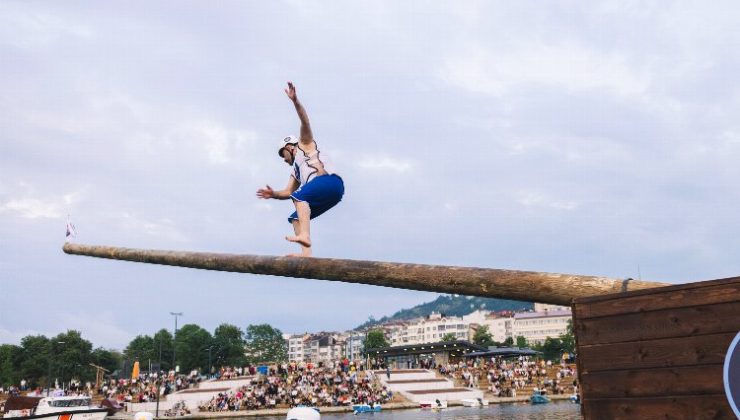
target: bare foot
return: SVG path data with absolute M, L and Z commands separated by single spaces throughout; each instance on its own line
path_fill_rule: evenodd
M 286 236 L 286 238 L 285 239 L 291 242 L 295 242 L 305 247 L 311 247 L 311 242 L 308 236 L 303 235 L 299 235 L 297 236 Z

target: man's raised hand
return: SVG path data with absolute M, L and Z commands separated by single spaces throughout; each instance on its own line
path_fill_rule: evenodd
M 274 192 L 272 188 L 268 185 L 267 184 L 265 188 L 261 188 L 257 190 L 257 197 L 260 198 L 265 199 L 274 198 Z
M 297 99 L 297 96 L 295 88 L 291 81 L 287 82 L 288 86 L 288 88 L 284 90 L 286 94 L 294 103 Z

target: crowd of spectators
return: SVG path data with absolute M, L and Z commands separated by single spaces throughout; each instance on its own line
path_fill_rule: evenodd
M 192 371 L 189 375 L 177 374 L 173 371 L 166 372 L 163 371 L 159 372 L 146 372 L 139 375 L 138 377 L 129 379 L 109 379 L 102 385 L 98 392 L 108 399 L 114 399 L 121 403 L 126 402 L 140 403 L 156 401 L 158 391 L 162 397 L 175 392 L 197 386 L 201 382 L 201 377 L 197 371 Z
M 56 382 L 50 391 L 44 388 L 38 387 L 32 388 L 28 386 L 26 381 L 22 379 L 20 387 L 12 385 L 7 387 L 0 386 L 0 399 L 4 400 L 12 396 L 44 396 L 47 392 L 54 396 L 91 396 L 93 387 L 90 382 L 83 384 L 78 380 L 73 379 L 68 383 L 64 383 L 63 386 Z
M 246 384 L 234 390 L 219 393 L 209 400 L 199 404 L 199 411 L 222 411 L 255 410 L 263 408 L 306 406 L 335 406 L 384 403 L 392 400 L 393 394 L 375 378 L 374 370 L 365 370 L 361 362 L 352 363 L 344 359 L 330 364 L 294 363 L 283 363 L 269 367 L 263 366 L 230 367 L 224 368 L 212 375 L 221 380 L 244 379 Z M 518 391 L 536 389 L 552 394 L 578 393 L 574 369 L 563 362 L 553 376 L 547 373 L 553 369 L 552 363 L 523 357 L 508 359 L 494 357 L 472 359 L 455 363 L 437 365 L 432 359 L 418 361 L 418 367 L 438 370 L 441 374 L 462 382 L 464 386 L 479 389 L 482 378 L 487 380 L 487 390 L 497 397 L 516 397 Z M 108 379 L 96 391 L 91 384 L 72 381 L 63 390 L 57 390 L 56 395 L 91 395 L 95 393 L 122 403 L 141 403 L 157 401 L 157 392 L 163 397 L 174 392 L 198 386 L 205 377 L 194 371 L 187 375 L 163 372 L 145 372 L 133 379 Z M 20 386 L 0 387 L 0 395 L 19 395 L 26 387 L 25 393 L 41 395 L 41 390 L 28 390 L 24 380 Z M 382 368 L 384 364 L 372 360 L 371 367 Z
M 438 370 L 442 374 L 460 380 L 467 387 L 478 389 L 481 380 L 484 376 L 489 384 L 487 390 L 497 397 L 517 397 L 517 392 L 526 389 L 537 389 L 546 393 L 555 394 L 577 393 L 577 381 L 574 369 L 564 363 L 561 364 L 553 379 L 548 376 L 548 372 L 553 366 L 551 361 L 535 360 L 525 356 L 521 356 L 516 359 L 506 359 L 499 357 L 473 359 L 466 361 L 461 361 L 455 364 L 440 365 Z
M 372 371 L 361 372 L 355 365 L 344 360 L 327 365 L 321 364 L 301 363 L 279 364 L 251 377 L 248 384 L 241 386 L 236 391 L 222 392 L 199 406 L 199 411 L 223 411 L 252 410 L 277 407 L 294 407 L 299 405 L 318 406 L 336 406 L 356 404 L 370 404 L 383 403 L 391 400 L 394 395 L 377 381 Z
M 83 383 L 74 379 L 62 384 L 53 384 L 51 394 L 55 396 L 64 396 L 82 395 L 91 396 L 95 394 L 101 395 L 105 398 L 115 400 L 120 403 L 129 402 L 135 403 L 156 401 L 158 389 L 162 397 L 171 393 L 196 386 L 202 380 L 198 372 L 194 371 L 187 375 L 177 374 L 173 371 L 163 372 L 145 372 L 134 378 L 128 379 L 108 379 L 100 385 L 98 389 L 90 382 Z M 20 386 L 0 387 L 0 400 L 8 397 L 21 395 L 32 396 L 44 396 L 47 390 L 39 388 L 29 389 L 23 380 Z

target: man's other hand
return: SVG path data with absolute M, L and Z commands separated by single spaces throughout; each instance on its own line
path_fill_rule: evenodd
M 289 99 L 291 99 L 294 103 L 297 99 L 297 96 L 295 86 L 294 86 L 291 81 L 287 82 L 288 86 L 288 88 L 284 90 Z
M 274 198 L 274 192 L 272 188 L 268 185 L 267 184 L 265 188 L 258 189 L 256 194 L 258 198 L 266 199 L 273 198 Z

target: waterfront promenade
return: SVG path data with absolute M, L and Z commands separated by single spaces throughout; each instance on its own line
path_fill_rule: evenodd
M 566 384 L 572 381 L 574 372 L 570 366 L 545 365 L 543 361 L 531 362 L 522 359 L 507 361 L 479 360 L 439 366 L 435 369 L 407 369 L 391 370 L 393 381 L 386 381 L 385 371 L 356 370 L 337 367 L 297 369 L 288 365 L 288 370 L 273 369 L 266 375 L 254 375 L 245 371 L 242 377 L 230 371 L 223 372 L 220 379 L 197 381 L 186 386 L 186 381 L 174 392 L 161 399 L 159 406 L 160 418 L 167 418 L 164 413 L 176 403 L 185 402 L 189 411 L 186 418 L 213 418 L 279 416 L 284 415 L 291 407 L 299 404 L 319 406 L 322 413 L 352 413 L 352 404 L 367 402 L 380 402 L 384 410 L 418 409 L 420 403 L 407 400 L 401 390 L 389 386 L 394 382 L 415 382 L 403 379 L 403 372 L 432 374 L 434 381 L 444 381 L 460 389 L 482 392 L 482 397 L 491 404 L 527 402 L 533 388 L 549 384 L 548 395 L 552 400 L 567 400 L 572 393 L 557 384 Z M 112 418 L 130 419 L 135 412 L 146 411 L 154 413 L 156 404 L 152 399 L 143 403 L 137 402 L 156 390 L 151 379 L 145 376 L 134 384 L 108 389 L 108 396 L 116 398 L 126 406 L 126 411 Z M 437 397 L 446 400 L 451 407 L 461 405 L 460 399 Z M 93 397 L 98 403 L 103 396 L 99 393 Z M 507 395 L 516 389 L 516 396 Z
M 185 418 L 193 420 L 204 419 L 232 418 L 249 417 L 278 416 L 282 416 L 286 415 L 290 408 L 273 408 L 248 411 L 197 412 L 184 416 L 179 416 L 179 418 Z M 405 401 L 403 402 L 394 402 L 381 405 L 383 410 L 400 410 L 419 409 L 419 403 Z M 520 397 L 500 397 L 487 398 L 490 404 L 523 403 L 528 402 L 529 396 L 522 396 Z M 352 406 L 340 406 L 336 407 L 320 407 L 321 414 L 332 413 L 353 413 Z M 131 420 L 135 413 L 130 412 L 126 413 L 118 413 L 113 416 L 109 416 L 108 419 L 113 420 Z M 570 396 L 566 395 L 550 395 L 549 398 L 553 401 L 564 401 L 569 400 Z M 448 401 L 448 407 L 462 406 L 461 402 L 453 401 Z M 166 420 L 176 418 L 161 416 L 156 419 Z

